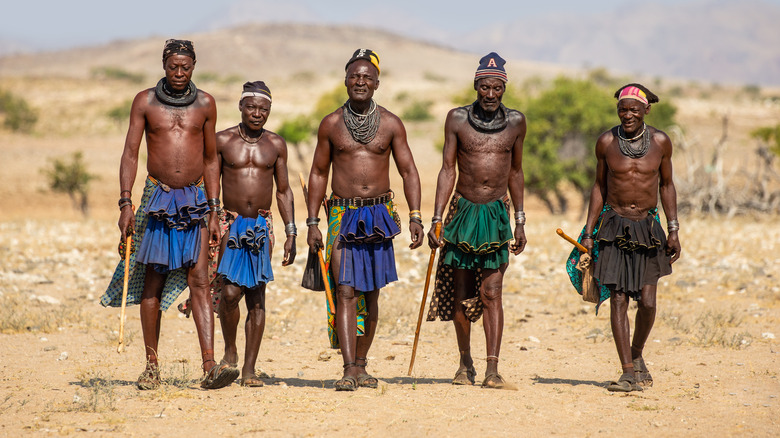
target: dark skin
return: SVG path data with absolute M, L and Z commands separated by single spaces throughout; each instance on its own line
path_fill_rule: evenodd
M 217 151 L 222 177 L 224 208 L 245 217 L 257 218 L 259 209 L 270 210 L 272 202 L 272 192 L 269 188 L 276 182 L 276 198 L 283 224 L 294 222 L 294 211 L 293 194 L 288 180 L 286 143 L 282 137 L 263 128 L 270 114 L 271 102 L 261 97 L 245 97 L 239 103 L 242 119 L 242 124 L 217 133 Z M 249 289 L 226 281 L 222 290 L 222 298 L 219 305 L 219 316 L 225 343 L 225 353 L 223 359 L 229 363 L 238 363 L 238 356 L 236 342 L 237 327 L 240 319 L 239 303 L 243 292 L 246 298 L 247 314 L 245 325 L 246 342 L 242 377 L 245 382 L 258 379 L 255 373 L 255 366 L 265 326 L 265 299 L 266 283 Z M 291 235 L 286 237 L 282 267 L 293 264 L 296 255 L 295 236 Z M 224 252 L 229 235 L 226 233 L 222 240 L 220 255 Z M 245 141 L 241 136 L 239 129 L 249 141 Z
M 523 143 L 526 132 L 526 119 L 521 112 L 508 112 L 509 120 L 506 128 L 498 132 L 490 133 L 479 132 L 471 126 L 465 109 L 455 108 L 448 113 L 445 123 L 445 141 L 443 149 L 443 164 L 438 176 L 434 212 L 434 217 L 441 217 L 454 187 L 465 199 L 478 204 L 490 203 L 502 198 L 508 190 L 516 211 L 523 211 L 524 176 L 522 166 Z M 484 325 L 487 356 L 499 357 L 503 328 L 502 285 L 507 263 L 497 269 L 482 269 L 483 279 L 479 295 L 484 305 Z M 454 269 L 455 305 L 453 318 L 460 355 L 459 372 L 471 368 L 473 363 L 470 351 L 471 322 L 464 313 L 464 306 L 459 303 L 467 298 L 467 292 L 475 287 L 475 271 L 463 269 Z M 505 88 L 504 82 L 497 78 L 482 78 L 475 84 L 478 104 L 491 117 L 498 110 Z M 527 242 L 523 225 L 516 225 L 514 232 L 514 242 L 509 247 L 511 254 L 518 255 L 523 251 Z M 433 249 L 444 246 L 444 242 L 439 240 L 432 228 L 428 233 L 429 246 Z M 497 373 L 497 360 L 487 361 L 486 374 Z
M 376 136 L 367 146 L 354 141 L 343 121 L 342 107 L 324 118 L 319 127 L 318 138 L 309 179 L 308 218 L 319 217 L 320 206 L 325 195 L 330 167 L 333 171 L 331 189 L 335 195 L 345 198 L 362 197 L 367 198 L 379 196 L 390 191 L 389 168 L 391 155 L 403 180 L 404 194 L 410 210 L 419 210 L 421 194 L 419 176 L 407 140 L 405 128 L 399 118 L 382 107 L 376 106 L 382 119 Z M 357 357 L 366 358 L 377 327 L 379 290 L 363 292 L 356 291 L 351 287 L 339 284 L 336 289 L 337 307 L 336 320 L 337 332 L 345 364 L 354 363 Z M 369 61 L 359 60 L 352 63 L 347 70 L 345 81 L 351 107 L 355 112 L 367 114 L 374 92 L 379 87 L 378 70 Z M 356 305 L 361 292 L 365 297 L 368 313 L 365 336 L 356 337 Z M 317 226 L 309 226 L 307 240 L 311 251 L 324 247 L 321 233 Z M 411 249 L 417 248 L 422 244 L 423 230 L 421 225 L 410 221 Z M 339 246 L 335 246 L 331 258 L 331 268 L 333 277 L 338 279 L 341 265 Z M 365 371 L 363 362 L 362 366 L 348 367 L 344 370 L 344 376 L 356 377 Z
M 619 149 L 617 126 L 601 135 L 597 141 L 596 148 L 597 165 L 595 182 L 591 194 L 585 231 L 587 235 L 592 233 L 605 202 L 611 205 L 616 213 L 625 218 L 637 221 L 644 219 L 650 210 L 657 206 L 658 192 L 667 220 L 677 220 L 676 190 L 674 185 L 672 166 L 672 143 L 665 133 L 647 125 L 651 135 L 650 149 L 644 157 L 633 159 L 622 154 Z M 627 313 L 629 298 L 625 293 L 613 291 L 611 297 L 611 326 L 619 357 L 625 373 L 633 373 L 632 360 L 641 358 L 644 346 L 653 326 L 655 317 L 657 284 L 645 284 L 642 289 L 636 316 L 633 341 L 630 345 L 630 326 Z M 623 99 L 618 102 L 617 112 L 621 122 L 621 134 L 626 138 L 632 138 L 640 133 L 646 116 L 651 107 L 636 99 Z M 677 231 L 670 231 L 667 238 L 666 253 L 671 256 L 671 264 L 680 258 L 681 248 Z M 581 242 L 592 255 L 593 240 L 585 237 Z
M 162 104 L 155 96 L 155 91 L 153 87 L 137 94 L 131 108 L 130 123 L 120 164 L 120 189 L 125 197 L 132 191 L 136 176 L 141 138 L 145 134 L 147 146 L 147 172 L 153 177 L 173 188 L 182 188 L 204 177 L 207 198 L 219 198 L 219 168 L 217 163 L 215 131 L 216 117 L 216 107 L 213 97 L 205 92 L 199 91 L 195 103 L 185 107 L 173 107 Z M 191 292 L 194 316 L 205 369 L 213 365 L 213 342 L 214 320 L 210 302 L 207 268 L 208 245 L 218 245 L 219 231 L 216 215 L 210 213 L 207 227 L 201 228 L 201 250 L 197 263 L 188 269 L 187 280 Z M 146 350 L 147 368 L 156 368 L 161 315 L 160 302 L 166 275 L 158 273 L 148 266 L 140 308 L 142 329 Z M 165 75 L 171 88 L 176 91 L 183 91 L 188 87 L 196 62 L 187 55 L 171 55 L 163 63 Z M 128 206 L 121 210 L 118 224 L 123 240 L 136 229 L 133 209 Z

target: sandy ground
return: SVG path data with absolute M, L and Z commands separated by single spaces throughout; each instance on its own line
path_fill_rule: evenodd
M 270 375 L 264 388 L 250 389 L 235 385 L 218 391 L 200 390 L 199 352 L 193 322 L 172 309 L 163 315 L 160 351 L 164 375 L 171 382 L 152 392 L 140 392 L 133 385 L 144 364 L 138 307 L 129 308 L 126 326 L 127 352 L 116 354 L 119 309 L 101 307 L 97 301 L 117 262 L 115 224 L 106 220 L 75 221 L 15 220 L 0 223 L 2 344 L 6 352 L 0 364 L 0 412 L 4 413 L 0 436 L 49 436 L 91 432 L 98 436 L 317 436 L 342 434 L 467 436 L 477 431 L 502 436 L 553 434 L 571 436 L 615 435 L 633 427 L 650 436 L 775 436 L 780 411 L 776 333 L 780 316 L 780 290 L 776 284 L 780 230 L 771 220 L 686 220 L 682 231 L 683 257 L 660 286 L 658 317 L 645 354 L 656 386 L 628 395 L 608 393 L 604 385 L 621 373 L 609 329 L 609 305 L 603 306 L 599 315 L 572 290 L 561 266 L 570 248 L 553 233 L 556 224 L 574 233 L 577 221 L 551 216 L 532 219 L 527 229 L 530 242 L 526 252 L 511 260 L 505 282 L 505 327 L 500 369 L 517 391 L 452 386 L 449 382 L 456 368 L 457 350 L 450 323 L 424 323 L 413 376 L 406 376 L 428 252 L 405 249 L 406 234 L 396 242 L 401 280 L 382 292 L 379 332 L 370 354 L 370 371 L 381 380 L 379 389 L 336 393 L 331 386 L 342 370 L 339 352 L 328 349 L 322 296 L 298 288 L 304 261 L 276 272 L 276 281 L 269 287 L 267 327 L 257 366 Z M 475 324 L 472 345 L 480 377 L 484 372 L 484 337 L 479 323 Z M 737 246 L 722 238 L 712 245 L 694 235 L 728 236 L 736 225 L 748 244 Z M 217 351 L 224 345 L 217 330 Z

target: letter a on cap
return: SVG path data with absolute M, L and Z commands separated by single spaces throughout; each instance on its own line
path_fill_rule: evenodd
M 487 66 L 488 67 L 493 67 L 497 68 L 497 65 L 494 58 L 490 58 L 490 60 Z

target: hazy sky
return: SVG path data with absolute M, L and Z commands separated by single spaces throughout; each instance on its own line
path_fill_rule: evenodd
M 508 0 L 494 0 L 490 2 L 395 0 L 384 2 L 362 2 L 339 0 L 224 0 L 218 3 L 211 0 L 191 0 L 184 2 L 169 2 L 157 0 L 135 0 L 114 2 L 109 0 L 0 0 L 0 41 L 11 42 L 17 46 L 29 49 L 57 49 L 67 47 L 99 44 L 114 40 L 153 36 L 169 37 L 187 33 L 203 31 L 247 21 L 298 21 L 335 24 L 346 23 L 393 28 L 404 34 L 417 34 L 425 40 L 455 32 L 488 25 L 492 22 L 506 22 L 519 17 L 539 16 L 553 14 L 596 14 L 637 3 L 629 0 L 548 0 L 544 1 Z M 651 0 L 657 3 L 674 3 L 675 0 Z M 688 2 L 696 0 L 676 0 L 676 3 Z M 780 0 L 770 0 L 777 4 Z

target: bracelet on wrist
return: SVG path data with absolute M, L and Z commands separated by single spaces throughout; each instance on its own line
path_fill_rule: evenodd
M 306 219 L 306 225 L 309 226 L 318 226 L 320 222 L 320 218 L 316 217 L 311 217 Z
M 410 217 L 410 222 L 413 222 L 418 224 L 422 226 L 422 219 L 417 217 Z
M 288 237 L 291 236 L 297 236 L 297 228 L 294 222 L 290 222 L 285 225 L 285 232 Z
M 516 225 L 525 225 L 526 221 L 526 216 L 524 211 L 520 210 L 515 212 L 515 221 Z

